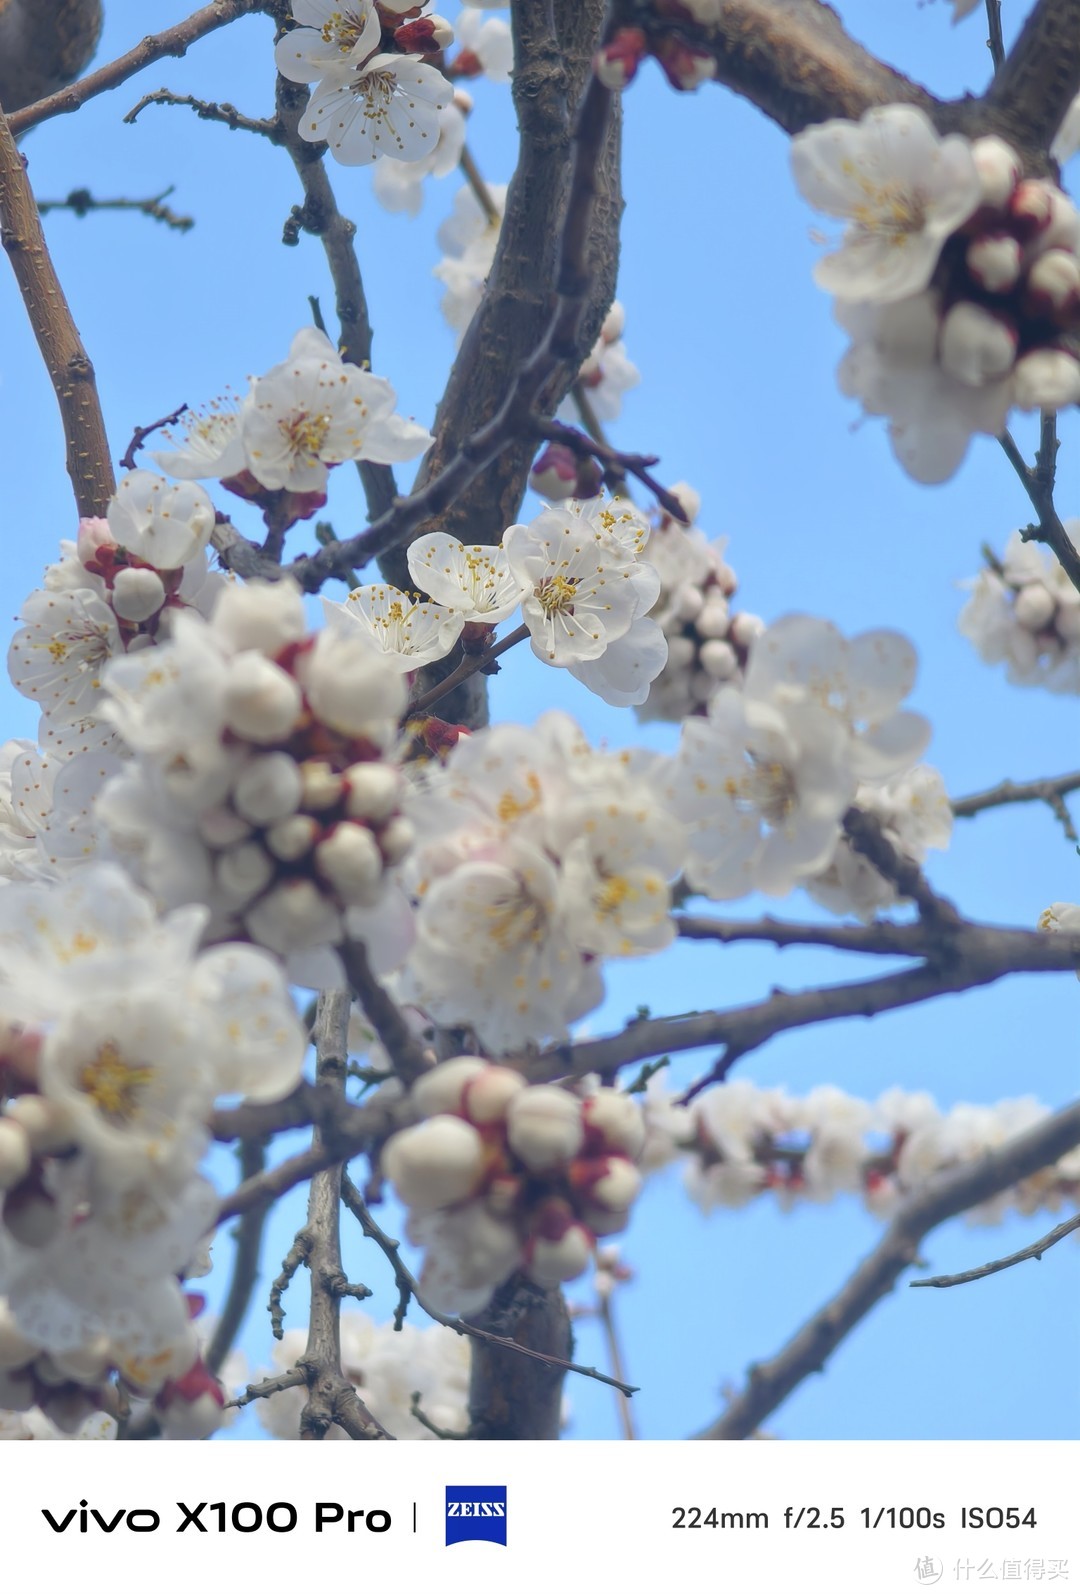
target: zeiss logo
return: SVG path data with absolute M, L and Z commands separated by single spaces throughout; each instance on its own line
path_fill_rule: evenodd
M 507 1492 L 505 1487 L 484 1487 L 446 1486 L 446 1546 L 469 1540 L 485 1540 L 505 1546 L 507 1542 Z

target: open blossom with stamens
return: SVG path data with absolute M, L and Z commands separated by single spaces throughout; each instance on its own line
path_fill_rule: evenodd
M 636 618 L 647 613 L 659 594 L 659 576 L 618 533 L 614 523 L 606 528 L 599 516 L 571 503 L 546 509 L 530 523 L 509 527 L 503 542 L 511 572 L 526 588 L 521 614 L 531 634 L 533 651 L 547 663 L 565 667 L 600 658 L 609 644 L 626 635 Z
M 390 383 L 342 360 L 325 334 L 313 327 L 304 327 L 293 339 L 288 359 L 255 380 L 241 410 L 241 431 L 249 471 L 265 488 L 320 493 L 325 487 L 329 466 L 348 460 L 368 460 L 385 464 L 409 460 L 429 447 L 432 439 L 422 427 L 393 413 L 397 397 Z
M 436 603 L 450 607 L 467 621 L 494 625 L 509 618 L 519 606 L 524 590 L 522 582 L 511 572 L 505 549 L 488 545 L 466 545 L 445 533 L 434 533 L 412 542 L 408 551 L 408 568 L 413 579 Z
M 482 73 L 495 83 L 509 83 L 514 61 L 513 37 L 509 25 L 501 18 L 481 18 L 466 8 L 455 21 L 455 38 L 459 48 L 453 60 L 453 69 L 457 76 L 475 76 Z
M 180 430 L 178 434 L 167 428 L 161 434 L 174 447 L 154 452 L 151 457 L 169 475 L 182 480 L 221 479 L 237 474 L 245 468 L 246 460 L 240 429 L 240 414 L 232 397 L 211 402 L 203 409 L 186 410 L 175 424 Z
M 306 83 L 359 66 L 379 48 L 382 30 L 377 10 L 372 0 L 291 0 L 292 15 L 299 26 L 285 33 L 275 46 L 275 59 L 279 72 L 290 81 Z
M 394 587 L 375 584 L 354 588 L 343 603 L 323 598 L 323 608 L 328 627 L 343 636 L 362 636 L 396 670 L 407 673 L 446 656 L 452 649 L 464 626 L 466 615 L 441 603 L 425 602 Z
M 837 119 L 807 129 L 792 141 L 792 169 L 803 196 L 818 209 L 850 222 L 841 250 L 819 262 L 814 277 L 820 286 L 846 299 L 888 302 L 922 291 L 928 285 L 945 240 L 973 214 L 982 199 L 982 188 L 969 141 L 955 134 L 941 138 L 925 112 L 908 104 L 873 107 L 858 123 Z
M 382 157 L 410 161 L 420 158 L 434 148 L 439 135 L 439 114 L 450 102 L 453 93 L 441 72 L 409 55 L 381 53 L 352 68 L 346 77 L 336 71 L 319 82 L 299 123 L 300 136 L 311 142 L 326 142 L 336 160 L 346 165 L 367 165 Z

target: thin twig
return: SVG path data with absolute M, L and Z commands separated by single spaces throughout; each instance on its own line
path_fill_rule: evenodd
M 494 200 L 470 150 L 467 145 L 463 147 L 459 162 L 460 169 L 479 204 L 489 225 L 496 226 L 501 224 L 502 214 Z
M 1057 777 L 1018 782 L 1006 779 L 991 788 L 951 801 L 953 815 L 958 818 L 973 817 L 986 810 L 1015 803 L 1040 802 L 1046 804 L 1061 824 L 1067 839 L 1076 845 L 1080 839 L 1064 800 L 1065 796 L 1080 789 L 1080 770 Z
M 243 1393 L 226 1403 L 226 1407 L 241 1409 L 256 1399 L 266 1399 L 283 1391 L 306 1384 L 305 1376 L 297 1367 L 283 1373 L 272 1376 L 256 1384 L 249 1384 Z
M 265 9 L 266 0 L 213 0 L 180 23 L 155 35 L 147 35 L 133 49 L 78 81 L 16 112 L 11 119 L 12 131 L 16 136 L 54 116 L 75 111 L 93 97 L 115 88 L 152 63 L 168 56 L 183 56 L 191 44 L 219 28 L 249 14 Z
M 1051 549 L 1075 588 L 1080 592 L 1080 556 L 1062 522 L 1054 504 L 1057 447 L 1056 416 L 1051 414 L 1042 416 L 1040 445 L 1034 467 L 1028 467 L 1010 432 L 1003 432 L 999 441 L 1039 518 L 1038 523 L 1021 529 L 1021 538 L 1041 542 Z
M 1001 11 L 1001 0 L 986 0 L 986 6 L 989 36 L 987 43 L 992 57 L 995 73 L 1000 69 L 1004 62 L 1006 54 L 1002 30 Z
M 312 1239 L 309 1230 L 305 1227 L 298 1231 L 291 1246 L 282 1263 L 281 1270 L 271 1285 L 268 1306 L 273 1338 L 281 1340 L 284 1334 L 284 1296 L 301 1265 L 306 1262 L 311 1250 Z
M 392 1266 L 400 1294 L 399 1311 L 395 1315 L 395 1326 L 400 1328 L 408 1295 L 414 1297 L 425 1314 L 439 1324 L 457 1333 L 505 1350 L 512 1351 L 566 1372 L 573 1372 L 612 1386 L 629 1396 L 636 1393 L 637 1388 L 597 1370 L 534 1349 L 510 1338 L 483 1329 L 458 1317 L 441 1313 L 425 1301 L 418 1283 L 400 1257 L 400 1243 L 387 1236 L 373 1219 L 356 1186 L 347 1176 L 343 1177 L 341 1192 L 343 1201 L 360 1223 L 365 1235 L 380 1246 Z
M 457 667 L 446 677 L 408 706 L 408 713 L 411 718 L 424 713 L 464 681 L 479 672 L 490 673 L 491 665 L 508 650 L 529 636 L 529 627 L 523 623 L 499 642 L 491 646 L 483 654 L 466 654 Z
M 235 1232 L 235 1245 L 229 1289 L 204 1360 L 212 1372 L 218 1373 L 230 1351 L 246 1315 L 258 1279 L 262 1238 L 267 1208 L 253 1209 L 242 1216 Z M 240 1143 L 239 1158 L 241 1173 L 245 1179 L 257 1177 L 263 1170 L 265 1162 L 265 1148 L 262 1140 L 245 1140 Z
M 230 103 L 205 101 L 190 95 L 176 94 L 165 88 L 145 94 L 123 118 L 124 124 L 134 124 L 142 111 L 153 104 L 191 108 L 200 119 L 224 125 L 233 131 L 239 130 L 267 138 L 274 143 L 282 142 L 282 131 L 276 119 L 252 118 L 241 113 Z
M 81 341 L 46 244 L 32 190 L 9 123 L 0 106 L 0 243 L 9 256 L 44 364 L 52 382 L 59 406 L 67 448 L 67 467 L 80 517 L 104 516 L 115 487 L 109 447 L 92 364 Z
M 912 1287 L 929 1288 L 946 1288 L 984 1278 L 1027 1260 L 1039 1260 L 1046 1251 L 1080 1227 L 1080 1212 L 1057 1226 L 1033 1244 L 1007 1256 L 984 1264 L 974 1269 L 955 1274 L 937 1276 L 909 1282 Z
M 961 917 L 953 904 L 933 891 L 917 864 L 898 849 L 888 837 L 879 819 L 868 812 L 853 806 L 846 811 L 842 820 L 845 836 L 854 850 L 867 859 L 884 879 L 894 886 L 900 896 L 914 902 L 922 919 L 941 926 L 959 925 Z
M 829 1356 L 917 1259 L 923 1237 L 943 1222 L 989 1199 L 1052 1164 L 1080 1143 L 1080 1104 L 1073 1104 L 968 1165 L 936 1176 L 898 1209 L 880 1242 L 853 1273 L 840 1291 L 797 1332 L 772 1360 L 751 1366 L 745 1391 L 731 1402 L 724 1415 L 696 1438 L 718 1440 L 747 1439 L 811 1373 L 821 1372 Z
M 41 200 L 38 204 L 39 214 L 44 215 L 56 210 L 69 210 L 80 218 L 97 211 L 135 211 L 184 234 L 196 225 L 194 217 L 181 216 L 163 202 L 175 191 L 172 184 L 160 194 L 151 198 L 139 200 L 125 198 L 107 199 L 95 198 L 87 188 L 74 189 L 64 200 Z
M 340 951 L 350 985 L 376 1035 L 388 1053 L 396 1075 L 407 1087 L 430 1067 L 430 1060 L 423 1045 L 411 1030 L 401 1011 L 372 972 L 364 943 L 348 942 Z
M 185 403 L 172 413 L 146 426 L 136 427 L 127 449 L 119 462 L 121 469 L 133 472 L 136 468 L 135 455 L 144 445 L 147 438 L 164 426 L 175 424 L 183 414 L 187 412 L 189 406 Z
M 596 458 L 615 479 L 631 474 L 649 490 L 666 513 L 682 525 L 688 525 L 688 517 L 678 498 L 651 475 L 650 467 L 658 463 L 658 457 L 621 451 L 602 441 L 594 434 L 589 436 L 575 428 L 555 420 L 534 416 L 531 427 L 537 437 L 560 443 L 581 458 Z

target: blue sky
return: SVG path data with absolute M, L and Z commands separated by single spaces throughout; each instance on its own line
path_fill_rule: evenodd
M 1000 780 L 1058 773 L 1080 764 L 1076 701 L 1010 688 L 956 632 L 960 580 L 977 572 L 982 541 L 1001 546 L 1029 509 L 997 444 L 979 439 L 954 482 L 931 491 L 902 477 L 878 423 L 860 424 L 832 378 L 844 341 L 811 277 L 814 219 L 793 191 L 784 137 L 750 107 L 721 89 L 677 97 L 650 65 L 626 95 L 625 220 L 619 294 L 627 310 L 627 348 L 644 375 L 612 433 L 619 444 L 660 454 L 662 480 L 689 479 L 703 495 L 702 526 L 727 539 L 744 606 L 770 619 L 800 608 L 854 631 L 885 624 L 909 633 L 922 658 L 915 703 L 935 724 L 930 754 L 956 795 Z M 170 203 L 198 223 L 182 237 L 135 215 L 49 216 L 47 235 L 97 374 L 116 456 L 136 425 L 219 392 L 281 359 L 314 294 L 333 301 L 318 242 L 283 248 L 280 227 L 299 196 L 291 162 L 267 143 L 154 106 L 131 128 L 121 118 L 142 93 L 164 85 L 265 115 L 273 101 L 271 30 L 266 18 L 248 18 L 24 141 L 38 196 L 55 198 L 84 185 L 100 197 L 144 197 L 176 184 Z M 898 1290 L 844 1343 L 825 1376 L 806 1382 L 769 1425 L 789 1438 L 1074 1438 L 1080 1414 L 1074 1355 L 1080 1312 L 1075 1249 L 1067 1242 L 1044 1261 L 950 1293 Z M 702 1219 L 670 1171 L 648 1187 L 623 1248 L 640 1277 L 617 1301 L 641 1432 L 656 1439 L 688 1434 L 719 1412 L 721 1386 L 776 1349 L 842 1282 L 880 1234 L 880 1225 L 847 1201 L 781 1215 L 768 1203 Z M 1059 1106 L 1076 1095 L 1080 991 L 1070 978 L 1032 977 L 872 1022 L 852 1021 L 783 1036 L 740 1066 L 747 1078 L 801 1092 L 826 1081 L 871 1098 L 891 1084 L 932 1091 L 942 1104 L 1031 1094 Z M 375 329 L 373 368 L 395 382 L 403 412 L 430 419 L 454 349 L 439 313 L 434 231 L 458 187 L 454 177 L 431 186 L 419 220 L 387 215 L 374 203 L 364 171 L 332 168 L 341 208 L 354 219 Z M 73 523 L 55 403 L 11 281 L 0 271 L 0 446 L 4 461 L 5 594 L 12 617 Z M 1080 898 L 1080 861 L 1045 810 L 1003 810 L 959 825 L 949 854 L 932 858 L 932 880 L 973 916 L 1030 926 L 1050 900 Z M 854 963 L 821 954 L 693 947 L 648 962 L 609 967 L 608 1001 L 589 1027 L 614 1028 L 645 999 L 656 1014 L 754 1000 L 773 986 L 852 978 Z M 838 8 L 854 35 L 942 96 L 981 91 L 991 72 L 981 13 L 953 29 L 945 2 L 843 0 Z M 670 747 L 671 728 L 644 728 L 530 658 L 511 656 L 491 695 L 496 716 L 528 722 L 554 702 L 574 712 L 594 739 Z M 932 1271 L 959 1270 L 1028 1243 L 1055 1221 L 1046 1215 L 982 1230 L 953 1222 L 926 1242 Z M 514 130 L 507 91 L 479 83 L 469 141 L 491 182 L 510 176 Z M 173 0 L 108 0 L 102 62 L 183 14 Z M 573 1438 L 617 1434 L 611 1393 L 579 1379 L 570 1386 Z M 1063 515 L 1080 514 L 1077 416 L 1063 421 L 1058 502 Z M 388 1317 L 394 1299 L 380 1255 L 352 1248 L 351 1273 L 379 1290 L 371 1310 Z M 294 1201 L 273 1216 L 264 1259 L 267 1288 L 303 1214 Z M 336 472 L 328 512 L 341 532 L 364 521 L 354 476 Z M 261 1290 L 243 1337 L 252 1364 L 266 1363 L 269 1337 Z M 5 687 L 5 735 L 34 735 L 33 708 Z M 580 1360 L 604 1358 L 587 1324 L 580 1332 Z M 780 911 L 807 918 L 810 905 L 798 895 Z M 1005 0 L 1007 30 L 1026 8 Z M 232 1183 L 224 1156 L 215 1175 Z

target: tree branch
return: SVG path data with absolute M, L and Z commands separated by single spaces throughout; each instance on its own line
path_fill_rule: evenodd
M 308 1204 L 306 1261 L 312 1281 L 308 1341 L 297 1365 L 306 1377 L 309 1395 L 301 1416 L 301 1440 L 322 1440 L 334 1422 L 354 1439 L 392 1439 L 361 1402 L 341 1367 L 340 1321 L 341 1283 L 344 1278 L 340 1246 L 340 1209 L 342 1164 L 336 1163 L 318 1172 L 311 1181 Z M 347 1033 L 351 1001 L 348 991 L 331 991 L 320 994 L 316 1022 L 316 1065 L 318 1082 L 328 1084 L 344 1099 L 347 1058 Z M 316 1147 L 322 1137 L 316 1130 Z
M 249 1210 L 242 1218 L 235 1232 L 235 1246 L 229 1290 L 205 1357 L 206 1363 L 212 1372 L 218 1373 L 228 1355 L 245 1316 L 258 1280 L 261 1245 L 267 1211 L 266 1207 Z M 246 1140 L 241 1142 L 239 1150 L 241 1173 L 244 1179 L 256 1178 L 264 1169 L 265 1151 L 263 1140 Z
M 921 1241 L 932 1229 L 1057 1161 L 1080 1142 L 1080 1104 L 1073 1104 L 974 1163 L 935 1177 L 899 1209 L 881 1240 L 838 1293 L 798 1331 L 776 1357 L 749 1369 L 747 1386 L 716 1422 L 695 1438 L 732 1441 L 749 1438 L 809 1374 L 821 1371 L 832 1352 L 917 1259 Z
M 974 1269 L 951 1275 L 942 1275 L 910 1282 L 911 1287 L 936 1288 L 946 1288 L 975 1281 L 1006 1269 L 1026 1260 L 1040 1260 L 1046 1251 L 1080 1227 L 1080 1212 L 1057 1226 L 1033 1244 L 1016 1252 L 982 1265 Z
M 213 0 L 180 23 L 155 35 L 147 35 L 133 49 L 78 81 L 19 110 L 12 116 L 12 131 L 16 136 L 54 116 L 75 111 L 90 99 L 115 88 L 152 63 L 165 57 L 183 57 L 192 43 L 243 16 L 266 9 L 266 0 Z
M 39 348 L 57 396 L 67 447 L 67 467 L 80 517 L 103 516 L 115 486 L 108 443 L 92 365 L 80 339 L 45 242 L 35 201 L 7 119 L 0 105 L 0 243 L 10 259 Z
M 1068 840 L 1077 844 L 1080 839 L 1064 801 L 1064 797 L 1080 788 L 1080 771 L 1053 778 L 1047 778 L 1024 782 L 1017 782 L 1007 779 L 988 789 L 951 801 L 953 815 L 958 818 L 973 817 L 986 810 L 1015 803 L 1040 802 L 1045 803 L 1061 824 Z
M 1023 529 L 1021 534 L 1025 541 L 1033 539 L 1049 547 L 1076 588 L 1080 591 L 1080 554 L 1074 546 L 1058 514 L 1054 501 L 1058 441 L 1056 431 L 1056 415 L 1048 414 L 1042 417 L 1040 446 L 1036 454 L 1035 467 L 1028 467 L 1010 432 L 1003 433 L 999 441 L 1039 518 L 1038 524 Z
M 986 97 L 988 107 L 1002 111 L 1020 146 L 1030 145 L 1044 149 L 1051 142 L 1080 86 L 1080 0 L 1037 0 L 1011 52 L 999 68 Z

